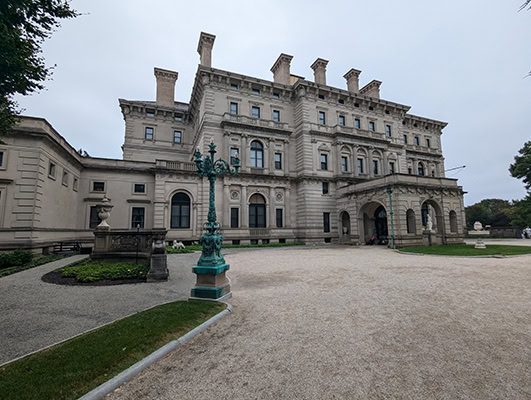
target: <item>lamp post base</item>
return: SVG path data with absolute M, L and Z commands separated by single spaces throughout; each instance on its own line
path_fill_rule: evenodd
M 226 272 L 229 268 L 229 264 L 223 264 L 216 266 L 194 266 L 193 271 L 197 276 L 196 285 L 191 290 L 191 299 L 198 300 L 212 300 L 219 301 L 222 299 L 228 298 L 232 296 L 229 279 L 225 276 Z

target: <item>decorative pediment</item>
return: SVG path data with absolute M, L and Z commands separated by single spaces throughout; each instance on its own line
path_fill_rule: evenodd
M 329 146 L 324 143 L 322 143 L 318 148 L 319 151 L 329 151 L 327 152 L 331 151 L 331 148 Z

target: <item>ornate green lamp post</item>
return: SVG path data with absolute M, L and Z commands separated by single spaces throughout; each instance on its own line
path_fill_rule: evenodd
M 240 166 L 239 159 L 236 157 L 234 161 L 234 169 L 232 169 L 226 161 L 221 159 L 215 160 L 216 146 L 212 140 L 209 146 L 209 150 L 210 156 L 203 157 L 198 148 L 194 154 L 194 161 L 201 177 L 207 177 L 210 183 L 209 194 L 209 209 L 207 222 L 204 225 L 205 232 L 200 239 L 200 243 L 202 246 L 202 254 L 198 261 L 197 265 L 193 267 L 193 271 L 197 276 L 196 286 L 191 289 L 191 298 L 202 299 L 219 300 L 223 298 L 227 298 L 231 296 L 230 283 L 224 274 L 229 268 L 221 252 L 221 245 L 224 237 L 219 233 L 220 225 L 217 221 L 216 217 L 215 200 L 215 183 L 218 176 L 237 174 Z

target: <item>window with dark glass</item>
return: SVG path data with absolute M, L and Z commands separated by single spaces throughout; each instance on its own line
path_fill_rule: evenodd
M 361 127 L 361 120 L 357 118 L 354 121 L 354 127 L 358 129 L 362 128 Z
M 344 156 L 342 156 L 341 159 L 341 168 L 342 172 L 348 172 L 348 157 Z
M 426 143 L 426 147 L 430 148 L 430 139 L 428 138 L 425 139 Z
M 278 228 L 282 228 L 283 226 L 283 209 L 276 209 L 276 225 Z
M 278 92 L 273 92 L 273 97 L 278 98 L 280 98 L 280 93 Z
M 182 141 L 182 132 L 180 131 L 174 131 L 173 143 L 174 142 L 176 144 L 180 144 Z
M 391 125 L 386 124 L 385 127 L 386 132 L 386 136 L 390 137 L 391 135 L 391 131 L 392 133 L 391 128 L 392 130 L 391 126 Z
M 179 113 L 175 113 L 177 114 L 174 114 L 174 119 L 177 121 L 182 121 L 183 119 L 183 114 Z
M 2 151 L 0 151 L 0 167 L 3 167 L 4 156 L 4 152 Z
M 231 228 L 239 228 L 239 208 L 231 208 Z
M 264 166 L 264 153 L 263 146 L 260 142 L 255 140 L 251 143 L 250 150 L 250 155 L 251 167 L 256 168 L 263 168 Z
M 319 111 L 319 124 L 324 125 L 326 124 L 326 115 L 324 111 Z
M 406 144 L 408 143 L 408 137 L 407 135 L 403 135 L 403 143 Z
M 153 140 L 154 129 L 151 127 L 146 127 L 145 130 L 145 140 Z
M 96 181 L 92 183 L 94 184 L 93 185 L 92 190 L 96 192 L 101 192 L 105 191 L 105 184 L 104 182 Z
M 423 176 L 425 175 L 424 166 L 422 163 L 419 163 L 418 166 L 418 174 L 419 176 Z
M 415 145 L 418 145 L 416 146 L 420 145 L 420 140 L 418 136 L 415 136 L 414 141 Z
M 410 167 L 408 167 L 408 174 L 411 175 L 412 175 L 413 171 L 412 173 L 412 168 Z
M 98 207 L 96 206 L 91 206 L 90 209 L 89 224 L 89 228 L 91 229 L 95 229 L 101 222 L 101 220 L 98 215 Z
M 330 213 L 326 212 L 328 213 L 323 213 L 323 228 L 325 233 L 331 232 L 330 231 Z
M 252 106 L 252 117 L 255 118 L 260 118 L 260 107 L 256 106 Z
M 345 126 L 345 116 L 343 115 L 339 115 L 339 117 L 338 122 L 340 126 Z
M 146 192 L 146 185 L 144 184 L 134 184 L 134 193 L 140 193 L 142 194 Z
M 369 124 L 369 130 L 374 131 L 375 131 L 375 123 L 374 121 L 370 121 Z
M 139 228 L 143 229 L 144 228 L 145 216 L 145 208 L 141 207 L 133 207 L 132 209 L 131 226 L 134 229 Z
M 344 104 L 344 102 L 345 104 L 344 99 L 338 99 L 338 103 L 340 104 Z
M 379 171 L 378 170 L 378 160 L 373 160 L 373 171 L 374 175 L 378 175 Z
M 255 94 L 260 94 L 261 90 L 260 92 L 260 89 L 256 88 L 252 88 L 252 92 Z
M 239 158 L 239 149 L 236 147 L 231 147 L 230 150 L 230 163 L 231 165 L 235 165 L 236 159 Z
M 278 110 L 273 110 L 273 121 L 278 122 L 280 122 L 280 111 Z
M 358 174 L 364 174 L 364 159 L 362 158 L 358 158 L 357 160 L 357 164 Z
M 329 192 L 329 183 L 327 182 L 322 182 L 322 194 L 328 194 Z
M 320 157 L 321 170 L 327 170 L 328 162 L 328 155 L 326 154 L 321 154 Z
M 146 109 L 146 116 L 150 117 L 154 117 L 155 115 L 155 110 L 151 109 Z
M 56 167 L 55 163 L 51 162 L 49 163 L 49 167 L 48 176 L 54 178 L 55 178 L 56 174 Z
M 231 83 L 231 88 L 238 89 L 239 88 L 238 84 L 234 83 Z
M 282 154 L 280 153 L 275 153 L 274 155 L 274 159 L 275 169 L 282 169 Z
M 265 200 L 263 196 L 259 194 L 255 194 L 250 197 L 249 212 L 249 228 L 266 228 L 266 217 Z
M 394 174 L 395 172 L 395 164 L 394 162 L 390 162 L 389 165 L 389 172 L 390 174 Z
M 190 199 L 188 195 L 184 193 L 180 192 L 175 194 L 172 198 L 171 203 L 171 220 L 170 225 L 172 229 L 183 229 L 190 228 Z
M 238 113 L 238 103 L 232 102 L 230 104 L 230 113 L 234 115 L 237 115 Z

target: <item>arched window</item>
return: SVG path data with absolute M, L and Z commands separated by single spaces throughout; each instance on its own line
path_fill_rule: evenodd
M 259 194 L 255 194 L 250 197 L 249 212 L 249 228 L 266 228 L 266 207 L 265 200 L 263 196 Z
M 413 210 L 412 209 L 408 209 L 406 213 L 407 223 L 407 233 L 410 234 L 416 234 L 416 223 L 415 214 Z
M 184 193 L 180 192 L 175 194 L 172 198 L 171 203 L 171 221 L 170 225 L 171 229 L 183 229 L 190 228 L 190 200 L 189 196 Z
M 424 166 L 422 162 L 419 162 L 418 165 L 418 175 L 420 176 L 424 176 L 425 174 Z
M 255 140 L 255 141 L 251 142 L 250 151 L 250 155 L 251 167 L 256 168 L 264 168 L 264 153 L 263 146 L 261 142 Z
M 457 218 L 456 212 L 452 210 L 449 214 L 450 224 L 450 229 L 451 233 L 458 233 Z

